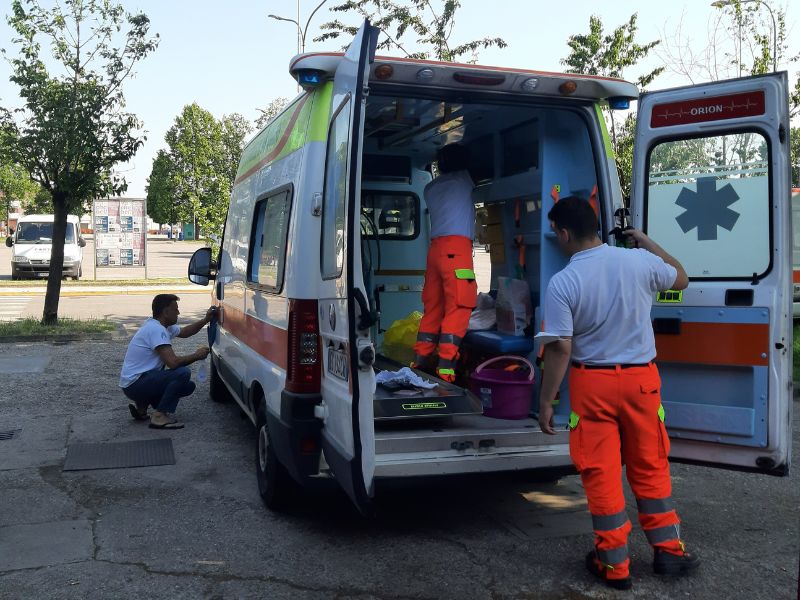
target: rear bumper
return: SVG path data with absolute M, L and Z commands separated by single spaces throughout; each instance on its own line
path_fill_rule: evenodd
M 425 453 L 377 455 L 376 459 L 375 478 L 396 478 L 467 474 L 544 469 L 562 469 L 566 472 L 575 472 L 570 456 L 568 444 L 551 444 L 517 449 L 507 448 L 497 451 L 462 451 L 456 450 Z
M 283 390 L 281 394 L 281 412 L 279 416 L 267 411 L 267 422 L 271 445 L 280 461 L 297 482 L 303 483 L 305 478 L 319 473 L 322 421 L 314 416 L 314 407 L 321 402 L 321 396 L 317 394 L 297 394 Z

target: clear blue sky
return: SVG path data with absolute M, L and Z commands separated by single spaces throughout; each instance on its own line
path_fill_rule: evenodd
M 269 13 L 297 19 L 297 0 L 122 0 L 129 11 L 143 10 L 150 18 L 153 30 L 161 35 L 160 47 L 136 67 L 136 77 L 124 87 L 129 109 L 143 121 L 148 139 L 130 164 L 119 166 L 130 185 L 126 196 L 143 197 L 153 157 L 164 145 L 164 135 L 184 105 L 194 101 L 218 117 L 237 112 L 254 121 L 258 110 L 277 96 L 294 97 L 297 88 L 286 67 L 298 48 L 295 25 L 266 18 Z M 639 15 L 638 43 L 671 36 L 680 28 L 698 52 L 708 44 L 708 33 L 720 15 L 706 0 L 683 0 L 644 2 L 625 0 L 602 2 L 583 0 L 550 1 L 534 0 L 462 0 L 453 40 L 459 42 L 486 36 L 501 36 L 510 44 L 505 50 L 491 49 L 480 52 L 480 64 L 559 71 L 563 69 L 559 61 L 568 55 L 567 39 L 571 34 L 588 33 L 590 15 L 600 15 L 606 32 L 623 23 L 636 11 Z M 787 10 L 787 28 L 790 47 L 787 56 L 800 53 L 798 22 L 800 11 L 786 0 L 775 0 L 770 6 Z M 338 1 L 330 0 L 315 15 L 307 33 L 306 50 L 338 49 L 340 44 L 330 43 L 323 45 L 311 41 L 319 33 L 316 26 L 332 18 L 327 8 Z M 20 105 L 15 86 L 8 81 L 9 66 L 0 62 L 0 105 L 10 107 Z M 665 73 L 650 88 L 656 89 L 689 83 L 684 77 Z M 4 17 L 0 26 L 0 45 L 14 55 L 15 51 Z M 320 0 L 300 0 L 301 23 Z M 798 74 L 800 63 L 788 65 L 792 81 Z M 10 12 L 10 0 L 3 0 L 3 16 Z M 633 80 L 640 73 L 634 70 L 625 76 Z M 351 23 L 357 22 L 356 16 L 343 17 Z M 768 12 L 762 8 L 763 15 L 770 24 Z M 647 64 L 660 64 L 656 57 Z

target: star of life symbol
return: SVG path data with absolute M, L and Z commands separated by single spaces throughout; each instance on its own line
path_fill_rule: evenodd
M 675 219 L 685 234 L 697 227 L 697 241 L 714 240 L 718 239 L 718 227 L 722 227 L 731 232 L 741 214 L 728 207 L 740 198 L 730 183 L 726 184 L 721 189 L 716 189 L 716 179 L 712 177 L 697 178 L 697 192 L 685 186 L 679 194 L 675 203 L 686 210 Z

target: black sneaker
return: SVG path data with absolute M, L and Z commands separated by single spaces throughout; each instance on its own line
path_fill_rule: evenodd
M 128 405 L 129 411 L 133 419 L 141 421 L 146 420 L 149 418 L 146 405 L 142 411 L 136 402 L 131 400 Z
M 620 590 L 630 590 L 632 587 L 632 581 L 630 577 L 618 579 L 612 579 L 607 577 L 608 570 L 602 567 L 601 566 L 596 559 L 596 552 L 592 550 L 586 555 L 585 564 L 588 571 L 597 578 L 601 580 L 609 587 Z
M 663 575 L 683 576 L 688 574 L 695 570 L 700 564 L 700 559 L 696 554 L 685 552 L 681 555 L 677 555 L 660 549 L 654 549 L 653 569 L 656 574 Z

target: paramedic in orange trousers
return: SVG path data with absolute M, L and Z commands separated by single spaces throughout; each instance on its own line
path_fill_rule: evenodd
M 582 478 L 592 519 L 596 546 L 586 557 L 586 568 L 612 588 L 629 589 L 631 585 L 627 540 L 631 525 L 626 513 L 622 485 L 622 463 L 637 502 L 639 522 L 654 551 L 653 569 L 657 574 L 685 575 L 700 564 L 696 555 L 687 552 L 680 536 L 679 520 L 672 501 L 668 456 L 669 445 L 660 398 L 660 376 L 653 361 L 656 353 L 650 314 L 653 293 L 669 289 L 681 290 L 688 286 L 688 278 L 681 264 L 640 231 L 631 229 L 625 232 L 639 244 L 637 249 L 610 247 L 599 240 L 597 216 L 587 201 L 571 196 L 558 201 L 547 216 L 560 248 L 570 259 L 568 265 L 551 279 L 546 294 L 544 308 L 545 331 L 561 338 L 546 347 L 546 365 L 540 398 L 539 422 L 543 433 L 554 434 L 552 404 L 570 362 L 570 455 Z
M 412 367 L 431 370 L 438 349 L 437 376 L 449 382 L 455 381 L 455 368 L 460 342 L 467 330 L 470 315 L 477 301 L 477 286 L 473 269 L 472 248 L 475 220 L 475 208 L 471 196 L 474 184 L 467 168 L 469 161 L 467 148 L 459 144 L 449 144 L 440 149 L 437 159 L 440 175 L 425 187 L 424 196 L 429 212 L 431 227 L 431 243 L 428 254 L 422 298 L 424 310 L 415 347 L 415 359 Z

